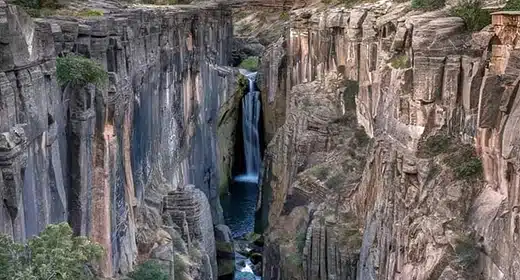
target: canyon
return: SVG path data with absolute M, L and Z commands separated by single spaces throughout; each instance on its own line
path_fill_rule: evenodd
M 126 5 L 113 1 L 84 3 L 102 6 L 103 16 L 88 17 L 56 15 L 32 19 L 21 7 L 0 1 L 0 231 L 23 243 L 52 223 L 68 221 L 76 234 L 88 236 L 107 250 L 97 276 L 105 279 L 125 275 L 149 258 L 167 263 L 177 255 L 193 263 L 185 273 L 192 279 L 233 279 L 237 245 L 253 228 L 263 242 L 261 279 L 520 279 L 519 212 L 520 164 L 518 160 L 520 123 L 518 27 L 519 12 L 492 12 L 490 25 L 474 33 L 467 30 L 463 19 L 453 16 L 447 8 L 430 11 L 414 10 L 410 2 L 377 1 L 349 7 L 310 1 L 274 1 L 251 8 L 246 1 L 197 1 L 189 5 Z M 57 78 L 56 59 L 71 53 L 82 55 L 102 65 L 109 75 L 107 86 L 61 84 Z M 250 54 L 260 56 L 258 74 L 240 72 L 238 63 Z M 236 183 L 245 178 L 248 184 Z

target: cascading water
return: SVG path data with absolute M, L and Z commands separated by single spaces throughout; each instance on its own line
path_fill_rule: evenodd
M 255 265 L 247 257 L 243 249 L 250 250 L 247 245 L 244 247 L 236 244 L 244 244 L 242 238 L 247 234 L 253 231 L 254 227 L 255 212 L 258 194 L 258 182 L 261 165 L 261 156 L 259 131 L 261 111 L 260 94 L 255 88 L 256 72 L 250 72 L 240 69 L 241 74 L 245 76 L 249 81 L 249 86 L 248 91 L 242 99 L 242 135 L 245 169 L 242 174 L 235 177 L 228 196 L 222 198 L 222 203 L 224 207 L 226 223 L 231 230 L 233 237 L 237 243 L 235 243 L 235 280 L 242 279 L 261 279 L 260 276 L 255 275 L 254 271 L 261 270 L 261 263 Z
M 233 183 L 230 187 L 230 195 L 222 202 L 228 207 L 226 215 L 226 223 L 230 228 L 234 238 L 239 238 L 254 230 L 254 218 L 258 194 L 258 183 L 261 160 L 259 129 L 261 106 L 259 92 L 255 90 L 255 86 L 256 72 L 248 72 L 242 69 L 241 72 L 249 81 L 249 86 L 248 91 L 242 99 L 242 141 L 245 170 L 241 170 L 243 173 L 235 177 Z
M 246 173 L 238 176 L 234 179 L 237 181 L 249 182 L 254 183 L 258 183 L 258 176 L 260 169 L 261 160 L 260 149 L 259 124 L 261 105 L 259 97 L 259 92 L 255 90 L 254 84 L 256 79 L 257 72 L 243 73 L 247 78 L 249 82 L 249 89 L 247 94 L 242 98 L 242 120 L 244 148 L 244 154 L 246 166 Z

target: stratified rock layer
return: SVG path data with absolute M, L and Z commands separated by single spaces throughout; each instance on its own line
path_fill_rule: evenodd
M 209 203 L 203 192 L 191 185 L 180 187 L 165 196 L 163 202 L 163 215 L 169 216 L 175 225 L 180 229 L 187 227 L 187 232 L 182 232 L 185 237 L 185 242 L 197 242 L 204 250 L 205 255 L 202 260 L 209 259 L 211 270 L 211 274 L 206 271 L 202 278 L 205 279 L 217 279 L 216 253 L 215 244 L 215 239 L 213 229 L 213 225 Z
M 230 69 L 222 66 L 228 65 L 232 32 L 230 11 L 218 5 L 154 7 L 107 11 L 105 16 L 88 18 L 57 17 L 33 20 L 19 8 L 0 3 L 0 172 L 0 231 L 12 235 L 17 240 L 23 241 L 41 231 L 47 224 L 67 220 L 71 223 L 76 233 L 91 236 L 105 247 L 108 253 L 103 269 L 106 276 L 130 271 L 138 253 L 148 255 L 154 232 L 160 225 L 162 197 L 176 185 L 192 183 L 208 197 L 212 219 L 217 224 L 223 222 L 218 193 L 220 167 L 230 169 L 229 162 L 221 165 L 216 133 L 219 107 L 235 94 L 235 73 Z M 83 87 L 59 86 L 56 80 L 56 55 L 76 52 L 97 61 L 109 72 L 109 84 L 105 87 L 88 86 Z M 225 156 L 232 149 L 221 144 Z
M 300 9 L 292 12 L 291 27 L 284 39 L 287 53 L 287 89 L 281 89 L 273 79 L 278 60 L 272 59 L 264 62 L 267 91 L 265 107 L 287 102 L 284 123 L 268 121 L 277 118 L 277 111 L 265 118 L 271 130 L 277 130 L 269 145 L 266 158 L 260 216 L 267 231 L 264 275 L 293 279 L 475 279 L 518 279 L 517 218 L 518 214 L 519 164 L 517 154 L 519 147 L 518 96 L 517 30 L 515 13 L 493 14 L 493 26 L 476 33 L 465 32 L 463 19 L 451 16 L 445 11 L 422 12 L 411 10 L 409 3 L 395 4 L 382 1 L 351 9 Z M 325 192 L 316 183 L 304 193 L 305 185 L 319 177 L 329 181 L 342 161 L 348 164 L 342 173 L 349 179 L 351 170 L 359 165 L 343 155 L 337 158 L 319 157 L 321 152 L 333 153 L 337 149 L 326 145 L 338 137 L 314 138 L 303 137 L 312 129 L 305 123 L 306 115 L 320 117 L 324 111 L 315 104 L 325 97 L 327 76 L 332 72 L 338 72 L 355 87 L 355 109 L 357 121 L 371 139 L 363 175 L 352 181 L 353 187 Z M 475 175 L 472 179 L 460 177 L 461 168 L 449 160 L 468 149 L 472 145 L 479 157 L 474 166 Z M 297 101 L 317 82 L 325 85 L 322 96 L 310 100 L 309 106 Z M 449 145 L 442 141 L 428 148 L 428 139 L 445 139 L 456 139 Z M 334 119 L 329 117 L 311 130 L 321 131 Z M 295 251 L 301 258 L 278 265 Z M 286 239 L 300 230 L 305 239 Z M 267 57 L 276 51 L 278 43 L 268 48 Z M 334 195 L 344 198 L 338 203 L 331 203 Z M 315 169 L 324 163 L 329 173 Z M 480 160 L 483 167 L 482 179 L 478 174 Z M 474 160 L 470 154 L 465 161 Z M 346 108 L 342 114 L 350 115 Z

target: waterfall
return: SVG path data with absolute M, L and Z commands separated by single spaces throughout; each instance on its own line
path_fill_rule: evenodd
M 242 98 L 242 113 L 243 141 L 246 170 L 245 174 L 236 177 L 235 180 L 256 183 L 258 182 L 258 176 L 260 169 L 261 160 L 259 130 L 259 122 L 261 106 L 259 92 L 255 90 L 254 86 L 257 73 L 255 72 L 244 72 L 243 73 L 249 81 L 249 86 L 247 94 Z

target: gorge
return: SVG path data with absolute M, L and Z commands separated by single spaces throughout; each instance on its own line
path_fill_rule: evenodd
M 453 12 L 463 1 L 448 1 L 429 9 L 417 7 L 417 1 L 379 1 L 348 3 L 329 1 L 195 1 L 188 5 L 131 4 L 113 0 L 70 2 L 66 12 L 32 17 L 17 3 L 0 1 L 0 231 L 23 244 L 51 224 L 67 221 L 77 235 L 87 236 L 105 248 L 103 259 L 94 270 L 98 279 L 120 279 L 149 259 L 174 268 L 182 280 L 237 279 L 246 266 L 251 277 L 266 279 L 449 280 L 453 279 L 520 280 L 519 216 L 520 152 L 520 73 L 518 40 L 520 12 L 502 10 L 506 2 L 470 2 L 490 21 L 472 30 L 465 16 Z M 72 54 L 85 57 L 101 66 L 108 76 L 106 85 L 62 83 L 59 60 Z M 257 69 L 243 70 L 238 64 L 250 56 L 261 57 Z M 90 17 L 77 14 L 85 8 L 103 11 Z

